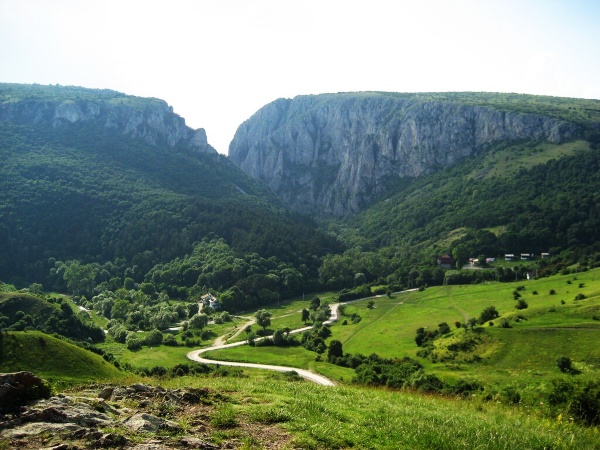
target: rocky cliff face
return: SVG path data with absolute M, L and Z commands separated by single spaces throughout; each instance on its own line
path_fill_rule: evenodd
M 162 100 L 128 96 L 114 91 L 52 86 L 32 86 L 0 84 L 0 121 L 29 125 L 44 126 L 60 129 L 81 125 L 96 125 L 111 133 L 116 133 L 140 139 L 152 145 L 164 145 L 171 147 L 182 145 L 192 147 L 203 153 L 217 153 L 208 143 L 205 129 L 194 130 L 186 126 L 184 119 L 174 113 L 172 107 Z
M 578 133 L 575 125 L 554 118 L 444 101 L 422 101 L 415 94 L 333 94 L 280 99 L 264 107 L 239 127 L 229 149 L 229 157 L 248 174 L 263 181 L 295 210 L 310 213 L 318 212 L 340 216 L 357 212 L 372 202 L 390 180 L 406 177 L 416 177 L 456 163 L 462 159 L 475 155 L 490 145 L 502 141 L 536 140 L 558 143 Z

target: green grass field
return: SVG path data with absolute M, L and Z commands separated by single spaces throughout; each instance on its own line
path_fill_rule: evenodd
M 332 338 L 342 341 L 345 352 L 368 355 L 374 353 L 390 358 L 407 356 L 418 359 L 427 370 L 451 382 L 463 377 L 474 378 L 491 385 L 513 383 L 520 385 L 539 384 L 561 375 L 556 364 L 557 357 L 568 356 L 582 373 L 581 378 L 596 378 L 600 369 L 600 349 L 597 344 L 600 333 L 600 269 L 573 275 L 560 275 L 543 279 L 510 283 L 488 283 L 477 285 L 432 287 L 422 292 L 415 291 L 376 299 L 374 308 L 368 309 L 366 300 L 349 303 L 346 308 L 345 316 L 332 326 Z M 433 362 L 418 357 L 414 338 L 418 327 L 435 330 L 440 322 L 447 322 L 453 330 L 455 321 L 463 323 L 470 318 L 477 318 L 483 309 L 493 305 L 501 315 L 490 327 L 488 322 L 481 329 L 485 338 L 474 353 L 482 357 L 482 361 L 473 363 L 455 362 Z M 330 364 L 314 362 L 315 354 L 301 348 L 243 347 L 210 353 L 213 358 L 260 363 L 295 365 L 321 372 Z M 519 287 L 525 287 L 518 292 L 530 306 L 523 310 L 516 310 L 513 292 Z M 354 312 L 363 318 L 358 324 L 341 325 Z M 506 319 L 512 328 L 503 328 L 499 326 L 502 319 Z M 350 371 L 337 375 L 345 380 L 352 378 Z M 585 295 L 585 300 L 574 300 L 577 294 Z M 292 309 L 301 309 L 302 305 L 294 304 Z
M 165 387 L 197 387 L 213 389 L 227 394 L 229 405 L 228 416 L 232 423 L 239 424 L 223 432 L 242 439 L 250 424 L 267 425 L 282 429 L 293 436 L 287 448 L 322 449 L 357 448 L 382 449 L 591 449 L 600 447 L 600 436 L 596 430 L 577 426 L 566 420 L 549 420 L 518 409 L 505 407 L 492 402 L 465 401 L 458 403 L 454 399 L 432 396 L 415 395 L 406 392 L 350 386 L 339 386 L 333 389 L 306 382 L 283 381 L 283 375 L 254 370 L 252 378 L 176 378 L 161 384 Z

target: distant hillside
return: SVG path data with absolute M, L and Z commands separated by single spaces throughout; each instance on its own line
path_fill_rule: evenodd
M 310 221 L 289 213 L 266 188 L 247 176 L 225 157 L 217 154 L 208 144 L 203 130 L 191 130 L 163 101 L 129 96 L 113 91 L 54 86 L 0 84 L 0 279 L 23 284 L 45 281 L 54 260 L 113 261 L 122 268 L 120 274 L 109 273 L 122 277 L 125 267 L 134 268 L 137 280 L 157 263 L 171 260 L 191 252 L 194 243 L 207 236 L 222 236 L 236 251 L 257 253 L 267 258 L 274 256 L 294 263 L 338 246 L 335 241 L 318 232 Z
M 0 372 L 30 371 L 51 382 L 74 383 L 108 380 L 124 379 L 124 374 L 113 365 L 98 355 L 46 334 L 35 331 L 27 332 L 14 332 L 2 333 L 2 338 L 0 342 Z
M 35 329 L 50 333 L 56 333 L 80 341 L 86 341 L 99 342 L 104 340 L 104 332 L 87 320 L 82 320 L 80 316 L 75 314 L 68 303 L 56 299 L 54 304 L 43 299 L 26 293 L 6 292 L 0 294 L 0 328 L 19 331 Z
M 470 158 L 476 158 L 494 146 L 519 143 L 558 144 L 580 138 L 600 142 L 600 101 L 508 94 L 478 93 L 436 93 L 408 94 L 376 92 L 299 96 L 293 99 L 279 99 L 265 106 L 238 128 L 229 152 L 231 159 L 248 174 L 265 182 L 284 202 L 297 211 L 344 217 L 358 212 L 417 178 L 431 174 Z
M 484 254 L 495 257 L 507 253 L 526 253 L 557 252 L 571 248 L 590 248 L 600 242 L 600 151 L 592 149 L 587 141 L 579 141 L 561 145 L 540 144 L 508 145 L 430 176 L 421 178 L 399 193 L 373 206 L 350 221 L 347 236 L 369 247 L 383 247 L 410 248 L 413 255 L 421 248 L 433 262 L 442 252 L 450 251 L 458 245 L 465 245 L 469 254 L 474 257 Z

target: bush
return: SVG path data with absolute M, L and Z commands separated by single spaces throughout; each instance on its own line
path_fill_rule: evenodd
M 576 393 L 570 405 L 570 411 L 573 416 L 574 417 L 589 426 L 595 426 L 600 424 L 600 382 L 596 381 L 589 381 Z
M 548 403 L 555 413 L 561 410 L 566 411 L 575 421 L 583 423 L 589 426 L 596 426 L 600 424 L 600 382 L 595 380 L 582 383 L 578 383 L 562 379 L 557 379 L 552 381 L 551 389 L 547 396 Z
M 131 333 L 127 336 L 126 341 L 127 342 L 125 342 L 128 349 L 132 351 L 138 350 L 141 349 L 142 345 L 142 341 L 135 334 Z
M 479 323 L 482 324 L 490 320 L 492 320 L 499 317 L 499 313 L 498 312 L 494 306 L 490 306 L 486 308 L 485 308 L 480 315 L 479 319 Z
M 162 334 L 159 330 L 155 329 L 148 334 L 146 336 L 144 341 L 146 345 L 151 346 L 158 346 L 162 344 L 163 342 L 163 336 Z
M 557 359 L 557 365 L 561 372 L 566 373 L 570 373 L 573 371 L 572 362 L 570 358 L 565 356 L 562 356 Z
M 169 334 L 168 334 L 164 337 L 163 341 L 163 345 L 167 346 L 171 346 L 175 347 L 178 346 L 177 340 L 176 339 L 173 335 Z
M 508 386 L 503 389 L 503 390 L 501 394 L 503 400 L 507 403 L 513 405 L 517 405 L 519 404 L 521 400 L 521 396 L 519 392 L 513 387 L 512 386 Z
M 516 309 L 521 310 L 528 308 L 528 303 L 523 299 L 519 299 L 517 302 L 517 304 L 515 306 Z

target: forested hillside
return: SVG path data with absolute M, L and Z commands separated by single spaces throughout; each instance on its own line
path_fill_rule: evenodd
M 56 276 L 48 278 L 57 261 L 77 260 L 98 265 L 96 284 L 116 277 L 122 286 L 126 273 L 140 283 L 153 266 L 191 253 L 195 243 L 208 236 L 225 239 L 235 255 L 255 254 L 297 266 L 308 264 L 316 274 L 320 255 L 341 248 L 335 240 L 318 231 L 310 220 L 291 214 L 260 184 L 248 177 L 225 157 L 217 154 L 202 138 L 203 130 L 190 130 L 162 101 L 126 96 L 116 92 L 69 88 L 0 84 L 0 279 L 22 285 L 40 281 L 50 288 L 57 282 Z
M 597 142 L 574 141 L 559 145 L 541 144 L 533 142 L 496 146 L 479 158 L 474 158 L 432 175 L 415 179 L 399 192 L 340 225 L 332 222 L 330 228 L 336 231 L 351 249 L 344 255 L 328 255 L 321 270 L 321 280 L 333 287 L 340 287 L 353 282 L 356 273 L 364 273 L 366 280 L 410 286 L 441 284 L 445 273 L 437 267 L 436 259 L 444 254 L 454 255 L 457 268 L 467 263 L 469 258 L 504 258 L 504 254 L 533 254 L 550 253 L 552 257 L 539 263 L 525 262 L 525 266 L 545 267 L 557 265 L 557 269 L 578 262 L 582 265 L 594 267 L 600 263 L 600 153 Z M 482 281 L 485 271 L 469 271 L 460 279 L 464 282 Z

